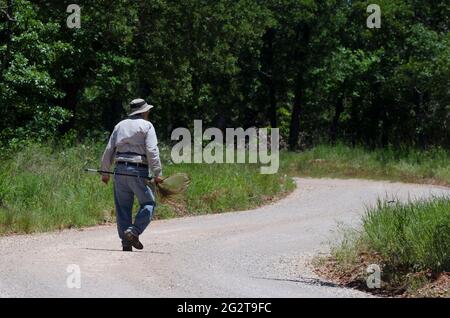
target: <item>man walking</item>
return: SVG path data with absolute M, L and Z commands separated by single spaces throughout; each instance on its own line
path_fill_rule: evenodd
M 115 161 L 115 172 L 136 175 L 143 178 L 114 175 L 114 196 L 118 233 L 122 243 L 123 251 L 132 251 L 132 247 L 144 249 L 139 237 L 150 223 L 154 212 L 155 204 L 155 197 L 145 178 L 149 176 L 149 168 L 153 174 L 155 183 L 161 182 L 162 169 L 159 154 L 155 129 L 149 121 L 149 110 L 154 107 L 148 104 L 142 99 L 135 99 L 130 103 L 131 111 L 128 118 L 120 122 L 115 126 L 103 155 L 100 169 L 108 172 Z M 132 211 L 135 195 L 140 205 L 133 224 L 132 217 Z M 109 175 L 104 174 L 101 179 L 106 185 L 109 181 Z

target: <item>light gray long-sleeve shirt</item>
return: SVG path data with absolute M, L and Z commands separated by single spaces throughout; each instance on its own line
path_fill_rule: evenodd
M 162 175 L 162 170 L 156 133 L 154 127 L 150 122 L 138 117 L 130 117 L 118 123 L 115 127 L 112 133 L 101 160 L 101 170 L 106 171 L 110 171 L 111 167 L 114 162 L 121 161 L 147 164 L 155 177 Z

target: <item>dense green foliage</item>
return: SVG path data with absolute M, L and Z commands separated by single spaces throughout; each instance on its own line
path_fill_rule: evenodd
M 156 106 L 153 116 L 159 135 L 167 140 L 174 127 L 191 127 L 194 119 L 203 119 L 206 124 L 222 128 L 227 127 L 273 126 L 280 127 L 284 138 L 292 148 L 329 140 L 341 140 L 372 146 L 403 145 L 425 147 L 432 145 L 449 146 L 450 96 L 450 37 L 448 27 L 450 3 L 444 0 L 379 0 L 382 16 L 381 29 L 369 29 L 366 25 L 368 1 L 325 0 L 321 1 L 301 0 L 164 0 L 132 1 L 120 0 L 76 1 L 81 7 L 81 29 L 69 29 L 66 25 L 68 2 L 58 0 L 0 0 L 0 138 L 4 143 L 29 137 L 41 139 L 68 132 L 78 138 L 111 129 L 126 113 L 126 106 L 133 97 L 141 96 Z

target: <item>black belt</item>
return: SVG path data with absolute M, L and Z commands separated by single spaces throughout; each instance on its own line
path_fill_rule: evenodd
M 136 163 L 123 161 L 119 161 L 115 163 L 117 164 L 121 164 L 121 165 L 137 167 L 148 168 L 148 165 L 146 164 L 140 163 Z
M 117 152 L 117 155 L 126 155 L 137 156 L 146 157 L 146 155 L 145 154 L 141 154 L 133 152 Z

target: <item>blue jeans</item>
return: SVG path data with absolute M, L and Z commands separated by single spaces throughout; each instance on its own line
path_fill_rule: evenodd
M 114 194 L 117 225 L 118 233 L 124 247 L 130 245 L 124 238 L 124 231 L 130 228 L 134 234 L 141 235 L 150 223 L 152 218 L 155 206 L 155 198 L 153 192 L 147 184 L 145 178 L 114 175 Z M 136 175 L 143 177 L 148 177 L 148 169 L 146 168 L 129 166 L 118 164 L 115 169 L 115 172 Z M 132 220 L 132 211 L 135 194 L 139 202 L 140 208 L 136 215 L 134 224 Z

